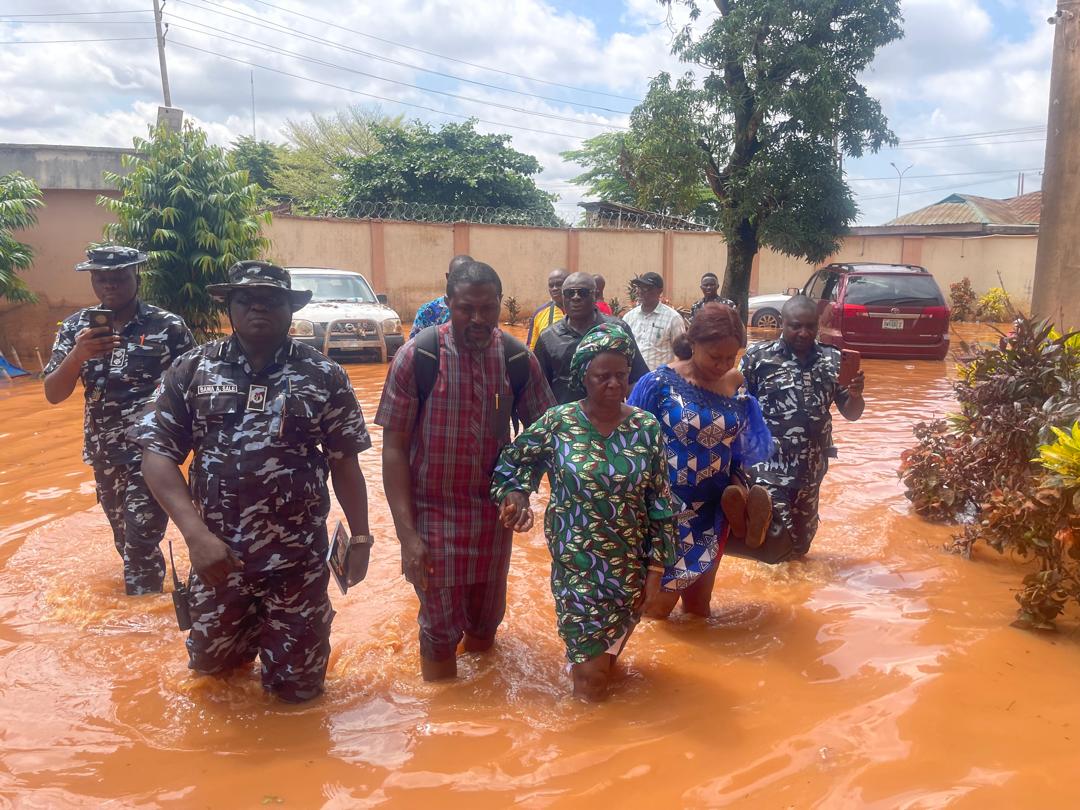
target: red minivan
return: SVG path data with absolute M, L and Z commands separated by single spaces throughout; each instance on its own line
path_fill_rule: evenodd
M 866 263 L 834 263 L 819 269 L 806 284 L 803 293 L 816 302 L 820 318 L 819 339 L 838 348 L 858 350 L 865 357 L 929 359 L 942 360 L 947 356 L 950 345 L 950 310 L 936 281 L 924 267 L 913 265 Z

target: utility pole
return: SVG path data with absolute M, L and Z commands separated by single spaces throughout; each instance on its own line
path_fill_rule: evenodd
M 1058 0 L 1056 12 L 1048 21 L 1055 29 L 1043 180 L 1041 221 L 1034 279 L 1032 307 L 1035 314 L 1053 320 L 1061 331 L 1080 329 L 1080 297 L 1076 293 L 1080 277 L 1080 241 L 1077 237 L 1077 227 L 1080 222 L 1080 0 Z
M 252 140 L 259 140 L 255 135 L 255 72 L 253 69 L 252 74 Z
M 903 175 L 915 165 L 913 164 L 910 165 L 902 171 L 898 168 L 894 162 L 890 162 L 890 164 L 894 169 L 898 176 L 898 186 L 895 217 L 899 217 L 900 203 L 902 184 Z
M 165 41 L 163 29 L 161 5 L 158 0 L 153 0 L 157 44 L 159 59 L 160 73 L 162 85 L 164 106 L 169 108 L 173 107 L 172 106 L 165 52 Z

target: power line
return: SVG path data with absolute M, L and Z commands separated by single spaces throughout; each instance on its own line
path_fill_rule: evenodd
M 491 89 L 563 104 L 588 108 L 621 115 L 629 115 L 629 111 L 613 109 L 608 107 L 548 96 L 481 81 L 425 67 L 342 44 L 326 38 L 291 29 L 287 26 L 269 21 L 261 20 L 258 17 L 241 12 L 229 13 L 212 9 L 205 9 L 211 13 L 242 22 L 260 28 L 328 46 L 383 62 L 404 67 L 442 77 Z M 193 23 L 215 31 L 221 30 L 201 22 L 170 12 L 170 18 Z M 204 0 L 205 4 L 226 8 L 219 4 Z
M 908 176 L 908 179 L 926 179 L 942 177 L 973 176 L 978 175 L 1001 174 L 1011 174 L 1041 171 L 1041 167 L 1036 168 L 992 170 L 969 172 L 941 173 Z M 884 176 L 880 177 L 849 177 L 845 178 L 846 182 L 891 181 L 895 180 L 895 176 L 889 177 Z
M 963 148 L 981 146 L 1011 145 L 1015 144 L 1039 142 L 1046 140 L 1046 135 L 1040 137 L 1021 139 L 981 141 L 975 141 L 959 143 L 929 144 L 931 145 L 908 147 L 890 147 L 890 149 L 910 148 L 918 150 L 931 149 Z
M 475 68 L 545 85 L 559 87 L 577 92 L 588 93 L 640 103 L 642 99 L 630 97 L 564 84 L 487 66 L 416 47 L 374 35 L 299 12 L 261 0 L 253 0 L 261 5 L 314 22 L 387 44 Z M 211 0 L 201 0 L 206 4 Z
M 957 186 L 952 185 L 921 189 L 902 192 L 901 196 L 909 196 L 947 190 L 957 191 Z M 967 187 L 981 186 L 1003 182 L 1010 179 L 1006 177 L 977 181 L 963 184 L 959 187 L 961 191 Z M 882 199 L 895 199 L 898 195 L 895 193 L 868 195 L 856 195 L 859 200 L 864 201 L 870 201 Z
M 988 131 L 908 139 L 899 141 L 901 145 L 912 145 L 926 143 L 948 141 L 996 136 L 1032 134 L 1045 131 L 1046 127 L 1042 125 L 1033 125 L 1019 128 Z
M 134 13 L 151 13 L 150 9 L 132 9 L 121 11 L 104 11 L 70 12 L 34 13 L 10 14 L 6 14 L 0 15 L 0 18 L 13 17 L 57 17 L 110 15 L 114 15 Z
M 431 94 L 436 94 L 461 101 L 499 108 L 522 114 L 582 125 L 597 127 L 607 130 L 614 129 L 629 129 L 621 125 L 604 122 L 587 121 L 582 119 L 557 114 L 531 110 L 493 101 L 488 101 L 425 87 L 371 73 L 273 46 L 261 41 L 238 35 L 234 37 L 203 32 L 187 26 L 172 24 L 172 28 L 188 31 L 197 34 L 251 47 L 255 47 L 299 60 L 347 72 Z
M 73 20 L 9 19 L 0 17 L 0 24 L 21 25 L 41 24 L 44 25 L 62 25 L 66 24 L 82 26 L 89 25 L 110 25 L 133 24 L 145 25 L 146 24 L 153 24 L 153 20 Z
M 78 39 L 50 40 L 38 40 L 4 41 L 0 42 L 0 45 L 50 44 L 92 43 L 97 42 L 138 41 L 153 40 L 157 37 L 117 37 L 115 38 L 100 38 Z
M 479 118 L 475 116 L 455 113 L 420 104 L 409 102 L 365 92 L 341 85 L 293 73 L 251 61 L 229 56 L 171 39 L 170 44 L 248 66 L 258 68 L 281 75 L 381 101 L 420 109 L 442 115 L 467 120 L 473 120 L 494 126 L 520 130 L 571 139 L 577 141 L 584 140 L 586 136 L 544 130 L 508 123 Z

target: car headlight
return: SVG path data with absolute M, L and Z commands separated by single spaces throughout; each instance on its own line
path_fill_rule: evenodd
M 306 320 L 293 320 L 289 330 L 289 335 L 293 337 L 310 337 L 314 336 L 314 327 L 313 322 Z
M 395 335 L 400 334 L 402 330 L 401 325 L 401 321 L 397 318 L 391 318 L 383 321 L 382 325 L 384 334 L 391 335 Z

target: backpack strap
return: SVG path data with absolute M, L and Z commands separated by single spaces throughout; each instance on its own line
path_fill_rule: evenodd
M 513 336 L 504 331 L 502 335 L 505 363 L 511 389 L 516 401 L 524 390 L 529 380 L 530 365 L 528 360 L 530 352 L 525 344 Z
M 415 350 L 414 357 L 414 372 L 418 398 L 421 404 L 429 397 L 433 389 L 438 374 L 440 362 L 440 352 L 438 334 L 438 325 L 427 327 L 421 330 L 414 339 Z

